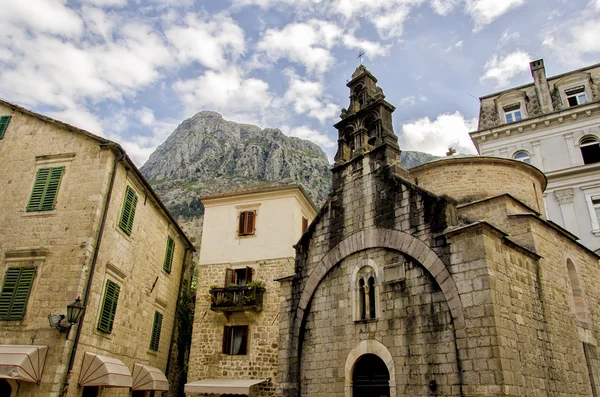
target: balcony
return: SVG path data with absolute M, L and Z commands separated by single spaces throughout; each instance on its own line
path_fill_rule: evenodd
M 262 310 L 264 291 L 265 293 L 265 288 L 244 286 L 230 286 L 223 288 L 212 288 L 209 290 L 211 302 L 211 310 L 216 311 L 224 312 L 247 311 L 251 310 L 258 311 Z

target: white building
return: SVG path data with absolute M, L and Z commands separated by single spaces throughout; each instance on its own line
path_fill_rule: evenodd
M 469 133 L 480 155 L 510 158 L 530 163 L 544 172 L 549 182 L 544 197 L 548 218 L 577 236 L 585 246 L 600 253 L 600 63 L 595 65 L 547 78 L 542 59 L 530 63 L 533 83 L 485 96 L 480 98 L 479 130 Z

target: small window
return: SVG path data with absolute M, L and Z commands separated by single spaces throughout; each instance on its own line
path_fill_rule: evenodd
M 134 190 L 129 186 L 127 186 L 124 200 L 123 205 L 119 226 L 127 235 L 131 235 L 132 229 L 135 213 L 138 197 Z
M 36 271 L 36 267 L 21 267 L 19 268 L 8 268 L 5 273 L 4 280 L 0 294 L 0 320 L 22 320 L 25 315 L 28 300 Z
M 165 256 L 163 268 L 166 272 L 170 274 L 171 272 L 174 253 L 175 247 L 175 243 L 173 239 L 169 236 L 168 236 Z
M 587 103 L 587 96 L 585 92 L 585 86 L 581 86 L 567 90 L 565 90 L 565 94 L 567 98 L 568 103 L 570 107 L 581 105 Z
M 595 136 L 585 136 L 580 142 L 580 148 L 583 158 L 584 164 L 589 164 L 596 163 L 600 162 L 600 143 Z
M 156 311 L 154 315 L 154 319 L 153 323 L 151 339 L 150 344 L 150 350 L 154 351 L 158 351 L 160 339 L 161 330 L 163 318 L 162 314 Z
M 506 122 L 510 123 L 522 120 L 522 113 L 520 109 L 520 105 L 518 102 L 517 104 L 513 104 L 505 107 L 503 108 L 505 116 Z
M 519 151 L 513 155 L 513 159 L 519 161 L 521 161 L 528 164 L 531 164 L 531 159 L 529 153 L 525 151 Z
M 248 326 L 224 326 L 223 347 L 222 354 L 235 355 L 247 355 L 247 348 L 248 330 Z
M 65 168 L 63 165 L 62 167 L 42 168 L 38 169 L 30 198 L 26 210 L 28 212 L 53 210 L 55 206 L 61 181 Z
M 113 325 L 117 307 L 118 298 L 120 290 L 120 286 L 110 280 L 107 280 L 104 297 L 101 309 L 100 317 L 97 329 L 103 332 L 109 333 L 112 332 Z
M 591 197 L 592 204 L 594 211 L 596 219 L 598 225 L 600 225 L 600 196 L 595 196 Z
M 238 236 L 249 235 L 253 235 L 255 232 L 255 227 L 256 211 L 245 211 L 241 212 L 240 211 L 239 220 Z
M 0 139 L 2 139 L 9 124 L 11 117 L 12 116 L 0 116 Z
M 230 285 L 245 286 L 252 281 L 252 267 L 244 267 L 246 268 L 232 269 L 226 269 L 225 281 L 224 286 L 226 287 Z
M 304 217 L 302 217 L 302 234 L 304 234 L 308 228 L 309 224 L 308 219 Z
M 377 298 L 377 289 L 374 269 L 369 266 L 363 266 L 358 272 L 356 282 L 356 295 L 357 300 L 356 305 L 357 315 L 354 320 L 367 320 L 376 318 Z

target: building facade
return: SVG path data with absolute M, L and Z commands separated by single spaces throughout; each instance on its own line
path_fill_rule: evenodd
M 393 106 L 387 102 L 376 78 L 361 64 L 347 84 L 351 92 L 349 109 L 342 109 L 341 120 L 334 126 L 339 130 L 338 151 L 334 160 L 332 193 L 296 247 L 296 276 L 282 281 L 279 356 L 279 394 L 287 397 L 448 396 L 597 396 L 600 299 L 598 255 L 581 244 L 569 232 L 547 220 L 542 196 L 547 182 L 542 172 L 527 163 L 492 157 L 447 158 L 407 170 L 400 168 L 400 150 L 392 128 Z
M 189 268 L 193 246 L 120 146 L 103 138 L 4 101 L 0 101 L 0 161 L 4 166 L 0 176 L 2 208 L 0 218 L 0 332 L 0 395 L 13 397 L 48 396 L 144 396 L 167 388 L 165 376 L 183 271 Z M 68 305 L 78 298 L 85 310 L 78 323 L 71 327 L 64 316 Z
M 273 396 L 277 385 L 278 358 L 280 285 L 277 279 L 294 274 L 294 246 L 316 214 L 314 206 L 302 189 L 295 185 L 282 185 L 201 197 L 205 210 L 199 264 L 199 276 L 197 290 L 196 311 L 193 328 L 186 395 L 205 393 L 216 395 L 230 394 L 244 394 L 252 396 Z
M 530 63 L 533 83 L 485 96 L 480 99 L 479 130 L 469 133 L 480 155 L 510 158 L 526 162 L 543 171 L 548 179 L 548 186 L 544 194 L 548 218 L 576 235 L 583 243 L 596 252 L 600 251 L 600 89 L 600 64 L 595 65 L 547 78 L 543 60 L 537 60 Z

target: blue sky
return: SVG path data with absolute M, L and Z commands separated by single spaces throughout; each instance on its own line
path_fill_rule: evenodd
M 475 152 L 467 132 L 476 129 L 478 97 L 530 81 L 529 61 L 544 57 L 548 76 L 600 62 L 600 0 L 183 0 L 0 0 L 3 17 L 0 22 L 0 97 L 67 122 L 121 143 L 139 167 L 181 121 L 202 110 L 213 110 L 234 121 L 281 129 L 284 133 L 314 141 L 333 158 L 337 136 L 332 124 L 339 120 L 339 110 L 348 105 L 347 81 L 358 64 L 357 52 L 365 52 L 363 62 L 379 80 L 388 101 L 395 105 L 394 127 L 403 149 L 424 151 L 442 156 L 450 145 L 465 153 Z

